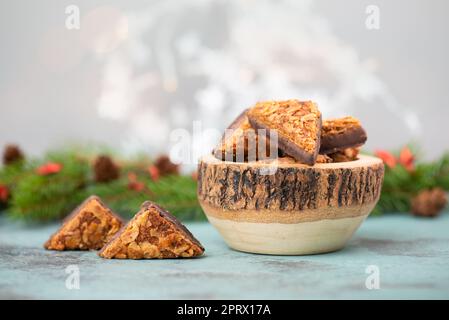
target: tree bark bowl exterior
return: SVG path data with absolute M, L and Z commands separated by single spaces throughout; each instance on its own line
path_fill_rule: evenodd
M 290 162 L 283 159 L 242 163 L 221 161 L 208 154 L 200 160 L 198 168 L 198 200 L 211 224 L 216 228 L 230 247 L 237 250 L 255 253 L 291 255 L 313 254 L 334 251 L 342 248 L 375 206 L 379 198 L 384 176 L 384 166 L 382 160 L 374 157 L 361 155 L 358 160 L 348 162 L 321 164 L 310 166 Z

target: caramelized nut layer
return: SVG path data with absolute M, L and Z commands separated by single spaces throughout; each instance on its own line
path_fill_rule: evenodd
M 260 160 L 270 158 L 270 143 L 266 135 L 258 135 L 256 130 L 252 128 L 249 122 L 245 111 L 228 127 L 219 144 L 214 150 L 213 153 L 216 158 L 223 161 L 234 161 L 239 162 Z
M 348 148 L 353 148 L 362 146 L 367 141 L 367 136 L 359 120 L 350 116 L 342 117 L 344 118 L 324 120 L 323 123 L 321 140 L 320 153 L 323 154 L 327 154 L 341 152 Z
M 328 158 L 329 156 L 331 158 L 333 162 L 344 162 L 353 161 L 358 159 L 359 149 L 360 148 L 348 148 L 341 151 L 338 151 L 334 153 L 328 154 Z
M 65 221 L 61 228 L 45 243 L 44 248 L 51 250 L 79 250 L 100 249 L 118 232 L 122 225 L 122 220 L 117 216 L 96 197 L 92 196 L 77 208 Z
M 346 117 L 335 119 L 331 119 L 323 120 L 322 129 L 322 134 L 323 136 L 328 135 L 335 135 L 342 134 L 352 129 L 356 128 L 361 127 L 361 124 L 359 120 L 351 116 L 346 116 Z
M 141 209 L 131 221 L 100 251 L 99 255 L 104 258 L 131 259 L 138 259 L 187 258 L 203 255 L 204 249 L 201 245 L 185 227 L 170 214 L 158 206 L 150 202 L 146 202 Z
M 333 161 L 333 159 L 327 155 L 325 155 L 319 154 L 317 157 L 316 163 L 332 163 Z
M 270 101 L 257 103 L 253 108 L 248 111 L 248 116 L 265 125 L 270 128 L 278 130 L 279 134 L 284 136 L 309 153 L 313 153 L 317 147 L 317 143 L 319 143 L 319 139 L 321 124 L 321 114 L 316 105 L 316 104 L 310 101 L 286 100 L 284 101 Z

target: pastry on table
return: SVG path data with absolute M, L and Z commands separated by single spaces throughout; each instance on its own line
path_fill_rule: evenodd
M 260 129 L 265 129 L 269 132 L 275 130 L 278 135 L 278 144 L 280 150 L 304 164 L 313 165 L 316 161 L 320 147 L 321 131 L 322 122 L 321 115 L 316 104 L 311 101 L 302 101 L 291 99 L 293 100 L 259 102 L 247 112 L 249 122 L 253 128 Z
M 57 232 L 53 234 L 50 238 L 43 246 L 49 250 L 97 250 L 102 248 L 119 230 L 123 224 L 122 219 L 114 213 L 96 196 L 92 196 L 87 199 L 64 220 L 63 224 Z
M 200 242 L 171 214 L 156 204 L 148 201 L 142 205 L 140 210 L 128 224 L 107 244 L 102 249 L 99 253 L 102 258 L 133 259 L 149 259 L 180 258 L 188 258 L 200 256 L 204 253 L 204 249 Z
M 367 141 L 367 135 L 359 120 L 350 116 L 341 118 L 325 120 L 323 121 L 322 130 L 320 154 L 329 154 L 344 150 L 348 148 L 354 148 L 362 146 Z

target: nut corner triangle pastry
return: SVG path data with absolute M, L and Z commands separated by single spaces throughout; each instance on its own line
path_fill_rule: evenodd
M 259 102 L 247 112 L 247 114 L 251 126 L 257 129 L 266 129 L 267 133 L 273 130 L 277 130 L 279 148 L 288 155 L 305 164 L 312 165 L 316 162 L 320 147 L 322 119 L 321 113 L 315 103 L 311 101 L 300 101 L 292 98 L 292 100 Z
M 361 146 L 367 141 L 367 135 L 359 120 L 351 116 L 345 116 L 347 117 L 323 120 L 320 152 L 322 154 L 329 154 L 343 151 L 348 148 L 356 148 Z
M 265 135 L 258 135 L 248 120 L 247 113 L 249 109 L 246 109 L 225 129 L 230 131 L 224 133 L 219 143 L 212 152 L 215 158 L 224 161 L 228 161 L 247 162 L 272 158 L 277 155 L 275 151 L 271 150 L 269 138 Z
M 123 220 L 102 202 L 98 196 L 90 196 L 69 215 L 65 219 L 62 225 L 47 241 L 43 247 L 48 250 L 97 250 L 102 248 L 119 230 L 123 224 Z
M 245 139 L 245 134 L 247 130 L 251 129 L 250 125 L 247 118 L 246 113 L 249 110 L 247 109 L 240 113 L 235 119 L 225 130 L 233 130 L 232 134 L 228 135 L 224 134 L 216 148 L 211 152 L 217 159 L 221 160 L 230 159 L 235 160 L 237 151 L 239 147 L 244 147 L 244 143 L 243 145 L 238 142 Z
M 109 243 L 105 245 L 99 253 L 100 257 L 111 259 L 115 258 L 120 259 L 152 259 L 175 258 L 190 258 L 200 256 L 204 253 L 204 249 L 200 242 L 171 214 L 153 202 L 147 201 L 142 205 L 140 210 L 128 224 L 124 227 L 114 237 Z

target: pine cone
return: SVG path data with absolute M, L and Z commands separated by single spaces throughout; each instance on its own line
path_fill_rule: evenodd
M 94 163 L 94 169 L 95 181 L 100 183 L 113 181 L 119 178 L 120 172 L 119 168 L 113 161 L 109 156 L 101 155 L 97 157 Z
M 178 175 L 179 173 L 179 166 L 171 162 L 170 158 L 169 157 L 165 155 L 161 155 L 161 156 L 157 158 L 154 164 L 157 169 L 158 169 L 159 173 L 161 176 L 172 175 Z
M 24 155 L 20 148 L 16 145 L 7 145 L 4 150 L 3 157 L 3 163 L 4 165 L 8 165 L 13 163 L 24 159 Z
M 438 215 L 447 204 L 447 198 L 444 190 L 440 188 L 431 189 L 422 191 L 416 196 L 412 199 L 411 206 L 411 210 L 414 215 L 428 217 L 434 217 Z

